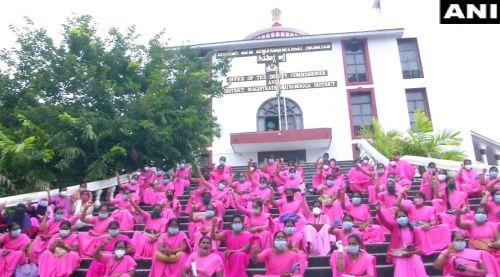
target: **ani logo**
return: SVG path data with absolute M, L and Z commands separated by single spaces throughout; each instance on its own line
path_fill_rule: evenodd
M 500 4 L 498 0 L 440 0 L 440 24 L 500 24 L 500 18 L 498 17 Z

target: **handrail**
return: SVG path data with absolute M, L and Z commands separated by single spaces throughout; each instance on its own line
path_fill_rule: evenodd
M 36 202 L 42 197 L 47 195 L 45 190 L 41 192 L 36 192 L 18 195 L 16 195 L 0 198 L 0 203 L 5 203 L 7 207 L 11 207 L 16 205 L 20 203 L 25 203 L 29 201 Z M 87 183 L 87 191 L 96 191 L 99 197 L 102 192 L 102 190 L 108 188 L 117 186 L 116 177 L 111 178 Z M 68 194 L 72 194 L 79 190 L 79 185 L 67 187 Z M 50 195 L 58 195 L 58 189 L 50 190 Z M 126 175 L 120 175 L 120 181 L 126 181 Z M 99 204 L 99 201 L 95 201 L 95 204 Z

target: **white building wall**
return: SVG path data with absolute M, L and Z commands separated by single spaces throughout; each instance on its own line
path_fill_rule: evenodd
M 295 53 L 288 53 L 286 62 L 279 63 L 281 73 L 320 70 L 328 70 L 328 76 L 308 78 L 297 78 L 283 79 L 281 84 L 324 81 L 337 81 L 337 87 L 293 90 L 284 90 L 282 95 L 297 102 L 302 110 L 304 128 L 332 128 L 332 140 L 329 149 L 306 149 L 306 158 L 308 162 L 314 161 L 326 151 L 338 160 L 349 160 L 353 158 L 352 147 L 353 140 L 351 133 L 347 89 L 366 88 L 374 87 L 378 117 L 385 129 L 397 129 L 404 132 L 409 126 L 409 120 L 405 92 L 405 88 L 425 87 L 425 79 L 406 80 L 402 78 L 397 42 L 395 38 L 380 37 L 368 39 L 368 48 L 374 85 L 354 86 L 345 87 L 345 82 L 341 41 L 332 41 L 332 50 L 326 51 Z M 257 153 L 234 153 L 230 143 L 230 133 L 257 132 L 257 112 L 261 104 L 271 98 L 276 96 L 276 91 L 260 92 L 233 94 L 226 94 L 222 97 L 213 101 L 213 111 L 221 128 L 221 138 L 213 140 L 212 149 L 213 159 L 216 160 L 223 155 L 227 157 L 229 163 L 235 165 L 243 165 L 247 163 L 248 158 L 257 159 Z M 264 64 L 258 64 L 255 56 L 249 57 L 237 57 L 232 59 L 232 66 L 228 76 L 235 76 L 264 74 Z M 254 81 L 250 82 L 236 82 L 228 85 L 233 88 L 265 85 L 265 81 Z

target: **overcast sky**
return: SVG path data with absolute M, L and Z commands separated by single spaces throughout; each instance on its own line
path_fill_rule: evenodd
M 203 1 L 185 0 L 153 1 L 107 0 L 63 1 L 18 0 L 3 2 L 0 11 L 0 48 L 15 46 L 15 41 L 8 28 L 9 24 L 19 25 L 23 24 L 23 16 L 28 16 L 39 26 L 45 27 L 53 37 L 58 37 L 65 18 L 73 14 L 91 14 L 99 25 L 100 31 L 104 32 L 112 26 L 122 28 L 133 24 L 145 40 L 164 28 L 173 45 L 238 40 L 259 29 L 268 27 L 272 24 L 270 11 L 276 6 L 282 10 L 282 22 L 284 26 L 299 28 L 313 34 L 397 27 L 406 28 L 405 36 L 418 37 L 426 80 L 433 82 L 427 89 L 433 118 L 442 118 L 444 114 L 453 115 L 441 120 L 433 120 L 436 128 L 453 128 L 464 132 L 471 129 L 500 142 L 499 114 L 500 106 L 500 90 L 497 85 L 500 77 L 500 25 L 439 25 L 439 0 L 382 0 L 382 10 L 380 14 L 372 8 L 372 0 L 331 0 L 327 1 L 309 0 L 261 0 L 243 1 L 231 0 Z

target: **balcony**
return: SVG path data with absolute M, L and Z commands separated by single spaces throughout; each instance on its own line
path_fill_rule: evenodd
M 306 149 L 329 148 L 332 137 L 332 132 L 331 128 L 314 128 L 310 129 L 288 130 L 274 131 L 235 133 L 230 133 L 230 142 L 235 153 L 257 152 L 268 151 L 281 151 L 301 149 Z

